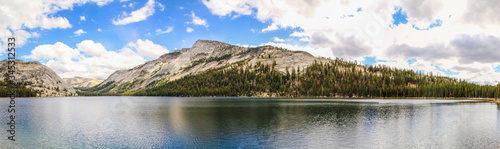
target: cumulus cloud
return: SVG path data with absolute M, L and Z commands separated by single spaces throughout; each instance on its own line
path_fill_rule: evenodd
M 441 59 L 448 58 L 451 56 L 454 56 L 454 52 L 450 51 L 444 44 L 430 44 L 424 47 L 413 47 L 406 44 L 397 45 L 395 44 L 388 48 L 386 52 L 387 55 L 391 58 L 404 58 L 408 59 L 417 58 L 429 61 L 433 61 Z
M 284 42 L 286 40 L 282 39 L 278 38 L 280 37 L 274 37 L 273 40 L 277 42 Z
M 137 10 L 133 11 L 130 13 L 122 12 L 124 13 L 117 18 L 119 19 L 115 19 L 111 22 L 115 25 L 124 25 L 128 24 L 145 20 L 150 16 L 154 14 L 155 12 L 155 0 L 148 0 L 148 1 L 145 5 L 145 6 Z
M 72 48 L 65 44 L 60 42 L 53 44 L 48 44 L 37 46 L 31 51 L 31 55 L 23 56 L 23 58 L 27 58 L 35 60 L 49 60 L 44 64 L 52 69 L 59 75 L 64 78 L 79 76 L 104 79 L 117 70 L 132 68 L 146 62 L 145 56 L 157 58 L 161 54 L 168 52 L 169 51 L 165 48 L 148 40 L 139 40 L 136 42 L 131 42 L 117 52 L 105 49 L 105 48 L 101 43 L 97 43 L 91 40 L 85 40 L 77 44 L 76 48 Z
M 500 2 L 495 0 L 485 0 L 480 2 L 469 0 L 377 0 L 367 2 L 362 0 L 333 0 L 329 1 L 313 0 L 299 0 L 295 1 L 279 0 L 268 1 L 264 0 L 202 0 L 203 4 L 214 14 L 222 17 L 246 15 L 268 25 L 258 30 L 265 32 L 283 29 L 294 30 L 289 36 L 293 39 L 309 43 L 304 48 L 294 47 L 312 53 L 326 49 L 331 52 L 321 52 L 331 54 L 325 57 L 334 56 L 346 59 L 362 59 L 367 56 L 373 56 L 381 60 L 386 60 L 385 64 L 400 68 L 428 71 L 437 74 L 444 74 L 443 70 L 458 72 L 454 77 L 472 79 L 463 74 L 478 76 L 479 73 L 494 74 L 493 67 L 500 64 L 499 57 L 500 52 L 494 52 L 494 48 L 499 46 L 497 41 L 500 37 L 500 14 L 496 11 L 500 6 Z M 407 15 L 407 24 L 392 25 L 394 21 L 393 16 L 399 9 Z M 484 80 L 478 82 L 495 82 L 495 77 L 477 77 Z M 408 64 L 407 60 L 417 58 L 417 63 Z M 427 30 L 420 30 L 416 28 L 424 28 Z M 289 45 L 289 43 L 279 43 Z M 474 69 L 479 67 L 483 69 Z
M 334 56 L 338 57 L 342 57 L 348 59 L 352 59 L 370 55 L 372 51 L 371 52 L 371 47 L 365 44 L 364 41 L 358 39 L 353 36 L 348 37 L 344 37 L 340 35 L 337 35 L 338 43 L 332 46 L 332 52 Z
M 185 23 L 190 24 L 199 25 L 203 26 L 208 27 L 207 21 L 204 19 L 200 19 L 202 18 L 197 17 L 193 11 L 191 11 L 191 15 L 190 15 L 192 19 L 192 21 L 188 22 Z
M 234 11 L 239 14 L 246 15 L 251 15 L 252 13 L 251 6 L 244 1 L 214 1 L 202 0 L 203 4 L 207 6 L 211 11 L 212 13 L 217 15 L 224 16 L 229 15 Z
M 73 33 L 77 36 L 80 36 L 82 34 L 88 33 L 82 30 L 84 29 L 80 29 L 76 31 Z
M 490 23 L 499 24 L 500 22 L 500 13 L 498 13 L 498 8 L 500 8 L 500 1 L 496 0 L 488 0 L 476 1 L 471 0 L 467 1 L 467 8 L 464 14 L 464 21 L 470 23 L 477 23 L 481 25 L 485 25 Z
M 186 30 L 186 32 L 190 33 L 194 31 L 195 30 L 189 27 L 187 27 Z
M 80 20 L 83 21 L 87 20 L 86 19 L 85 16 L 80 16 Z
M 107 53 L 107 51 L 103 45 L 99 43 L 95 43 L 94 41 L 90 40 L 85 40 L 76 45 L 78 50 L 78 51 L 86 53 L 87 55 L 94 56 L 101 56 Z
M 134 43 L 135 42 L 131 42 L 127 44 L 128 48 L 135 49 L 136 49 L 137 53 L 142 56 L 146 56 L 154 58 L 157 58 L 162 55 L 169 52 L 169 50 L 160 45 L 156 44 L 149 40 L 143 40 L 139 39 Z
M 436 18 L 435 14 L 441 10 L 444 4 L 440 1 L 428 0 L 417 0 L 419 1 L 411 0 L 401 0 L 401 4 L 406 11 L 409 17 L 413 19 L 419 20 L 432 21 L 437 19 L 439 18 Z
M 449 43 L 456 49 L 459 59 L 459 63 L 470 63 L 474 62 L 485 63 L 491 63 L 500 62 L 500 39 L 494 36 L 488 35 L 481 34 L 477 35 L 461 35 L 456 38 Z
M 56 43 L 52 45 L 50 44 L 41 45 L 36 47 L 31 51 L 31 55 L 25 56 L 23 57 L 25 58 L 38 59 L 50 59 L 57 58 L 62 61 L 65 62 L 69 62 L 73 58 L 77 58 L 79 54 L 79 51 L 75 49 L 71 48 L 63 43 L 59 42 Z
M 329 39 L 323 32 L 314 32 L 311 36 L 310 44 L 317 47 L 329 47 L 333 45 L 335 43 Z
M 500 62 L 500 52 L 498 52 L 498 47 L 500 47 L 500 39 L 494 36 L 482 34 L 472 35 L 463 35 L 465 34 L 457 36 L 448 43 L 431 43 L 426 46 L 421 47 L 410 46 L 406 44 L 397 45 L 397 44 L 390 46 L 386 52 L 386 54 L 391 58 L 400 57 L 409 59 L 414 58 L 418 58 L 424 60 L 433 62 L 450 58 L 457 59 L 460 64 L 481 63 L 490 63 L 492 64 Z
M 40 34 L 33 30 L 42 29 L 52 29 L 57 28 L 64 29 L 71 28 L 72 26 L 66 17 L 57 16 L 53 15 L 64 10 L 71 10 L 74 5 L 81 5 L 89 3 L 94 3 L 101 7 L 108 4 L 113 0 L 77 0 L 55 1 L 33 0 L 16 0 L 14 1 L 0 1 L 0 40 L 4 41 L 11 36 L 16 36 L 16 45 L 20 47 L 26 43 L 31 38 L 40 36 Z M 0 46 L 2 49 L 6 49 L 5 44 L 0 41 Z

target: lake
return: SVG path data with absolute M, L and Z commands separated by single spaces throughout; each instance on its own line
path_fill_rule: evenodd
M 500 144 L 500 109 L 497 104 L 471 100 L 434 100 L 356 99 L 294 99 L 256 98 L 193 98 L 159 97 L 55 97 L 50 98 L 16 98 L 16 142 L 7 140 L 8 118 L 7 107 L 10 101 L 5 98 L 0 99 L 1 119 L 0 148 L 180 148 L 212 148 L 216 147 L 239 148 L 409 148 L 497 148 Z

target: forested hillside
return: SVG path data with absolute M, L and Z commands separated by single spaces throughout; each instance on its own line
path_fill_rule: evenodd
M 397 69 L 379 65 L 375 66 L 367 66 L 339 59 L 331 59 L 315 57 L 308 53 L 300 51 L 292 51 L 276 47 L 266 46 L 251 48 L 240 47 L 223 43 L 217 41 L 199 40 L 191 47 L 165 54 L 156 60 L 151 61 L 128 70 L 118 70 L 100 84 L 90 88 L 80 88 L 79 95 L 89 96 L 116 95 L 163 96 L 247 96 L 266 97 L 270 96 L 277 97 L 340 97 L 370 98 L 389 97 L 445 97 L 468 98 L 492 98 L 498 95 L 497 87 L 490 85 L 479 85 L 462 80 L 430 74 L 419 74 L 412 70 Z
M 337 59 L 326 63 L 321 63 L 315 62 L 304 69 L 296 68 L 290 68 L 283 72 L 275 69 L 276 63 L 270 64 L 260 64 L 252 65 L 244 60 L 227 66 L 209 70 L 195 75 L 189 75 L 173 81 L 164 80 L 156 84 L 150 84 L 147 88 L 136 91 L 132 95 L 151 96 L 260 96 L 265 95 L 283 97 L 308 97 L 312 96 L 331 97 L 454 97 L 477 98 L 492 98 L 498 95 L 497 87 L 489 85 L 479 85 L 447 77 L 435 76 L 431 74 L 419 74 L 411 70 L 392 69 L 384 66 L 365 66 Z
M 19 82 L 18 81 L 15 85 L 9 84 L 10 82 L 8 79 L 8 73 L 4 74 L 4 81 L 0 81 L 0 97 L 10 97 L 10 92 L 13 88 L 16 92 L 16 97 L 36 97 L 38 93 L 39 95 L 40 93 L 40 91 L 32 89 L 33 88 L 26 88 L 26 85 L 28 85 L 28 83 L 24 82 L 23 83 Z

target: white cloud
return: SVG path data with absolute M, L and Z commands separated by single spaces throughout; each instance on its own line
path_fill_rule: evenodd
M 86 19 L 85 16 L 80 16 L 80 20 L 83 21 L 87 20 Z
M 157 35 L 162 34 L 168 33 L 172 31 L 173 31 L 173 27 L 169 27 L 165 30 L 157 29 L 156 32 Z
M 165 8 L 164 5 L 159 2 L 157 2 L 157 3 L 160 8 L 159 10 L 162 11 L 164 11 Z
M 195 30 L 189 27 L 187 27 L 186 32 L 190 33 L 194 31 Z
M 476 1 L 468 0 L 466 6 L 467 8 L 464 13 L 464 21 L 466 22 L 473 23 L 477 23 L 481 25 L 486 25 L 491 23 L 494 24 L 500 24 L 500 13 L 498 13 L 498 8 L 500 8 L 500 1 L 496 0 L 490 0 Z
M 211 11 L 214 14 L 222 16 L 231 15 L 231 12 L 236 12 L 237 14 L 248 15 L 252 14 L 252 10 L 250 4 L 249 4 L 244 1 L 231 1 L 229 0 L 225 1 L 221 0 L 217 1 L 218 0 L 212 1 L 202 0 L 203 4 L 207 6 Z
M 145 6 L 137 10 L 133 11 L 130 13 L 122 12 L 124 13 L 117 18 L 119 19 L 115 19 L 111 22 L 115 25 L 124 25 L 128 24 L 145 20 L 150 16 L 154 14 L 155 12 L 155 1 L 153 0 L 148 0 L 148 1 L 145 5 Z
M 130 1 L 128 0 L 118 0 L 121 2 L 119 3 Z
M 88 1 L 83 0 L 84 4 L 85 3 L 89 1 L 95 2 L 99 7 L 101 7 L 108 4 L 112 2 L 114 0 L 86 0 Z
M 334 56 L 350 60 L 361 60 L 367 56 L 374 56 L 382 60 L 388 60 L 387 65 L 427 71 L 442 74 L 442 69 L 457 72 L 459 77 L 463 77 L 467 74 L 478 77 L 474 79 L 478 82 L 498 82 L 500 78 L 491 77 L 500 74 L 493 71 L 493 66 L 500 65 L 500 57 L 494 49 L 498 49 L 500 36 L 500 13 L 496 12 L 500 5 L 500 1 L 495 0 L 476 1 L 466 0 L 377 0 L 368 2 L 363 0 L 333 0 L 329 1 L 313 0 L 299 0 L 295 1 L 281 0 L 268 1 L 264 0 L 202 0 L 203 4 L 215 15 L 222 16 L 237 16 L 246 15 L 254 18 L 268 26 L 260 29 L 262 33 L 283 29 L 289 29 L 296 30 L 289 37 L 298 37 L 302 41 L 308 42 L 308 45 L 290 48 L 301 48 L 312 53 L 319 51 L 327 57 Z M 392 16 L 398 8 L 407 13 L 409 23 L 392 26 L 393 20 Z M 405 61 L 411 58 L 416 58 L 418 62 L 410 65 Z M 440 26 L 429 29 L 430 24 L 439 22 L 437 20 L 441 22 Z M 418 30 L 414 28 L 429 28 L 426 30 Z M 492 74 L 487 77 L 478 74 Z M 480 66 L 483 69 L 474 69 Z M 289 46 L 289 43 L 281 43 Z M 324 52 L 325 49 L 331 52 Z
M 191 15 L 190 15 L 192 19 L 192 21 L 190 22 L 185 22 L 188 24 L 192 24 L 199 25 L 203 26 L 208 27 L 207 21 L 204 19 L 200 19 L 202 18 L 197 17 L 193 11 L 191 11 Z
M 74 5 L 81 5 L 89 3 L 94 3 L 99 6 L 103 6 L 110 3 L 113 0 L 74 0 L 58 1 L 54 0 L 50 1 L 38 0 L 17 0 L 13 1 L 0 1 L 0 40 L 5 42 L 8 37 L 15 35 L 18 41 L 15 46 L 21 47 L 31 38 L 40 36 L 40 34 L 35 31 L 37 29 L 52 29 L 56 28 L 65 29 L 72 27 L 67 18 L 55 15 L 54 14 L 64 10 L 72 10 Z M 6 49 L 4 43 L 0 41 L 0 46 L 2 49 Z
M 60 60 L 64 62 L 70 62 L 72 58 L 77 58 L 79 55 L 79 51 L 76 49 L 71 48 L 63 43 L 59 42 L 56 43 L 52 45 L 50 44 L 41 45 L 36 47 L 31 51 L 31 55 L 25 56 L 23 57 L 25 58 L 38 59 L 52 59 L 57 58 Z
M 499 81 L 498 73 L 493 71 L 493 66 L 500 65 L 500 58 L 497 51 L 500 41 L 500 13 L 496 12 L 500 5 L 500 1 L 494 0 L 487 0 L 479 2 L 470 0 L 378 0 L 368 2 L 361 0 L 334 0 L 330 1 L 312 0 L 299 0 L 295 1 L 279 0 L 270 1 L 262 0 L 202 0 L 203 4 L 215 15 L 224 16 L 234 16 L 247 15 L 269 25 L 259 30 L 266 32 L 282 29 L 298 29 L 288 36 L 300 38 L 300 41 L 308 42 L 308 45 L 298 47 L 284 43 L 267 43 L 275 45 L 304 50 L 313 53 L 321 52 L 324 57 L 334 56 L 350 60 L 361 60 L 367 56 L 374 56 L 379 59 L 388 61 L 379 63 L 395 67 L 432 72 L 436 74 L 444 75 L 442 69 L 460 73 L 452 77 L 459 77 L 477 82 L 492 82 Z M 399 7 L 407 14 L 408 23 L 390 27 L 393 22 L 392 16 Z M 441 26 L 425 30 L 418 30 L 413 27 L 428 28 L 431 23 L 436 23 L 438 19 L 442 22 Z M 408 65 L 407 59 L 416 58 L 418 62 Z M 464 74 L 477 77 L 471 78 Z M 490 74 L 487 77 L 481 74 Z M 436 66 L 442 68 L 440 71 Z M 359 7 L 363 11 L 358 11 Z
M 180 5 L 179 9 L 182 10 L 185 8 L 181 6 Z
M 47 44 L 38 46 L 31 51 L 31 55 L 23 56 L 23 58 L 27 58 L 35 60 L 49 60 L 45 64 L 63 78 L 68 78 L 78 76 L 104 79 L 117 70 L 125 69 L 129 69 L 146 62 L 145 56 L 157 58 L 156 57 L 169 51 L 165 48 L 148 40 L 139 40 L 136 42 L 131 42 L 117 52 L 108 50 L 100 43 L 96 43 L 91 40 L 85 40 L 77 44 L 76 48 L 72 48 L 63 43 L 59 42 L 52 44 Z
M 277 42 L 284 42 L 286 40 L 282 39 L 278 38 L 280 37 L 274 37 L 273 40 Z
M 99 32 L 103 31 L 99 28 L 96 30 Z
M 265 32 L 278 30 L 279 29 L 278 25 L 277 25 L 274 23 L 265 28 L 261 30 L 261 32 Z
M 127 46 L 132 49 L 136 49 L 137 53 L 142 56 L 148 56 L 153 58 L 157 58 L 162 55 L 169 52 L 168 49 L 167 49 L 160 45 L 156 44 L 155 45 L 152 41 L 145 39 L 147 40 L 142 40 L 140 39 L 135 42 L 136 43 L 132 42 L 128 43 Z
M 241 44 L 236 44 L 236 46 L 245 47 L 250 48 L 259 47 L 255 45 Z
M 95 41 L 89 40 L 85 40 L 78 44 L 77 45 L 77 49 L 81 52 L 83 52 L 87 54 L 87 55 L 96 56 L 101 56 L 107 53 L 107 51 L 102 44 L 98 43 L 93 42 Z
M 73 33 L 77 36 L 80 36 L 82 34 L 88 33 L 86 32 L 81 29 L 78 30 Z

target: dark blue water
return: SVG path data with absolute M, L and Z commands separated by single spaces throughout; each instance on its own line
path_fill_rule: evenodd
M 500 144 L 500 109 L 497 104 L 474 101 L 456 100 L 400 100 L 296 99 L 232 98 L 179 98 L 157 97 L 67 97 L 63 98 L 18 98 L 16 104 L 16 142 L 7 140 L 8 118 L 7 108 L 9 99 L 0 99 L 1 131 L 0 148 L 175 148 L 179 147 L 190 148 L 210 148 L 219 147 L 242 148 L 405 148 L 497 148 Z

